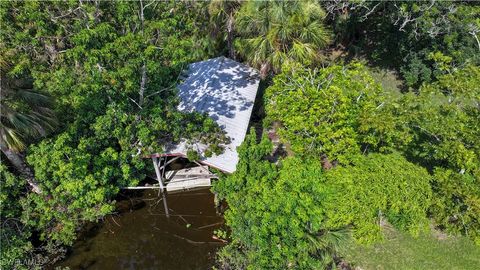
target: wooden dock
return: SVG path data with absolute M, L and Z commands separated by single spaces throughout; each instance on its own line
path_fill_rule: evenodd
M 156 157 L 152 157 L 154 167 L 158 184 L 123 188 L 124 189 L 132 189 L 136 190 L 143 189 L 158 189 L 159 197 L 161 194 L 166 216 L 169 217 L 169 209 L 167 203 L 166 193 L 171 192 L 176 192 L 205 187 L 210 187 L 212 178 L 216 179 L 219 177 L 208 170 L 210 169 L 206 166 L 194 161 L 198 166 L 184 169 L 166 171 L 165 169 L 168 164 L 179 158 L 178 156 L 168 161 L 163 156 L 160 160 Z
M 209 167 L 196 162 L 198 166 L 194 167 L 177 170 L 172 170 L 166 171 L 165 167 L 170 163 L 179 158 L 176 157 L 169 161 L 164 160 L 163 166 L 161 165 L 162 159 L 159 161 L 154 156 L 153 161 L 156 173 L 158 184 L 146 184 L 145 186 L 125 187 L 121 189 L 130 189 L 134 190 L 145 189 L 159 189 L 160 192 L 181 191 L 211 186 L 211 179 L 218 179 L 218 176 L 209 171 Z
M 202 187 L 211 187 L 211 179 L 214 175 L 208 171 L 208 167 L 204 166 L 200 167 L 200 166 L 180 170 L 172 171 L 167 171 L 165 175 L 166 190 L 168 192 L 172 191 L 185 190 Z

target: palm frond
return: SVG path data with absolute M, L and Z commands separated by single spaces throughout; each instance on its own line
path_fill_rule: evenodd
M 51 108 L 51 103 L 49 97 L 34 91 L 28 88 L 30 83 L 23 79 L 13 78 L 6 76 L 2 76 L 2 97 L 0 102 L 1 116 L 0 130 L 1 132 L 0 142 L 3 146 L 16 151 L 20 151 L 24 149 L 27 140 L 47 135 L 51 131 L 53 131 L 56 125 L 56 119 L 53 111 Z
M 1 125 L 0 128 L 0 136 L 1 134 L 0 140 L 0 144 L 4 145 L 10 149 L 16 151 L 22 151 L 25 147 L 24 141 L 22 137 L 13 129 L 5 127 L 6 126 Z
M 286 62 L 297 61 L 304 64 L 311 64 L 319 59 L 320 50 L 326 47 L 331 41 L 331 34 L 322 23 L 325 13 L 319 4 L 315 1 L 305 0 L 307 1 L 248 1 L 244 3 L 236 15 L 236 28 L 240 35 L 238 44 L 247 46 L 247 48 L 237 47 L 237 51 L 253 66 L 259 68 L 265 71 L 267 67 L 273 67 L 274 72 L 280 70 L 282 63 Z
M 15 93 L 15 97 L 16 97 L 24 101 L 32 107 L 49 105 L 51 104 L 51 100 L 46 96 L 37 92 L 29 90 L 23 89 L 18 89 Z
M 316 233 L 311 233 L 307 235 L 307 238 L 310 243 L 310 253 L 314 256 L 321 260 L 326 264 L 330 264 L 333 260 L 333 259 L 339 251 L 340 248 L 345 246 L 350 238 L 350 234 L 349 230 L 345 229 L 333 230 L 328 230 L 324 229 Z

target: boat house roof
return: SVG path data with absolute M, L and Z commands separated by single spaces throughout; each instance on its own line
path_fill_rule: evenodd
M 207 60 L 190 64 L 187 71 L 187 75 L 184 81 L 178 85 L 180 101 L 178 109 L 184 112 L 206 112 L 225 131 L 231 142 L 225 146 L 225 151 L 221 154 L 206 158 L 202 154 L 206 147 L 205 145 L 188 145 L 184 142 L 166 147 L 166 152 L 161 156 L 186 156 L 188 149 L 195 149 L 202 157 L 199 162 L 229 173 L 234 172 L 239 159 L 236 149 L 245 139 L 260 79 L 258 71 L 245 65 L 225 57 L 218 57 Z

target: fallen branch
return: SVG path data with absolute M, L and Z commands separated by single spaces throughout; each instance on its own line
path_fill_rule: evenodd
M 207 228 L 217 226 L 215 225 L 220 225 L 224 223 L 222 220 L 221 222 L 219 222 L 203 226 L 196 228 L 199 230 Z
M 223 242 L 214 241 L 212 242 L 201 241 L 201 242 L 191 240 L 184 237 L 179 236 L 175 234 L 173 234 L 171 235 L 177 238 L 185 241 L 193 245 L 197 245 L 210 244 L 222 245 L 227 242 L 227 241 L 219 239 L 220 240 Z

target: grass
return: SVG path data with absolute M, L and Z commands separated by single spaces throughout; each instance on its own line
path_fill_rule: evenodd
M 457 269 L 461 270 L 476 269 L 480 269 L 480 247 L 475 245 L 472 241 L 464 237 L 436 237 L 433 233 L 422 235 L 416 238 L 388 227 L 385 231 L 385 240 L 381 243 L 370 246 L 363 246 L 353 243 L 348 246 L 344 252 L 344 258 L 350 263 L 364 270 L 371 269 L 409 269 L 435 270 L 445 269 L 452 270 Z
M 402 91 L 406 90 L 404 82 L 396 71 L 390 68 L 384 67 L 370 63 L 365 57 L 357 56 L 349 60 L 357 60 L 368 63 L 367 65 L 369 68 L 372 76 L 376 82 L 380 83 L 383 89 L 388 92 L 398 97 Z M 341 63 L 344 61 L 348 62 L 348 55 L 345 51 L 337 49 L 338 50 L 331 50 L 329 53 L 329 59 L 334 62 Z
M 404 87 L 402 81 L 398 76 L 395 71 L 383 68 L 382 68 L 374 67 L 376 68 L 371 68 L 371 74 L 375 81 L 381 84 L 383 89 L 386 91 L 390 92 L 395 95 L 399 95 Z

